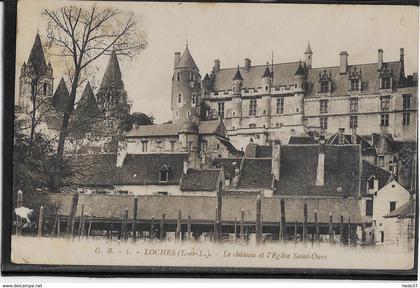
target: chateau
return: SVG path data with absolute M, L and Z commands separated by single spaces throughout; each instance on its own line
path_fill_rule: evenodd
M 349 64 L 349 54 L 345 51 L 341 52 L 337 58 L 339 65 L 332 67 L 312 67 L 313 54 L 309 43 L 304 53 L 304 61 L 258 65 L 252 65 L 251 60 L 246 58 L 243 67 L 221 68 L 221 60 L 215 60 L 211 74 L 206 74 L 202 82 L 201 91 L 192 90 L 184 91 L 173 89 L 172 96 L 172 106 L 175 114 L 181 112 L 174 108 L 174 97 L 187 98 L 182 93 L 195 93 L 191 102 L 197 101 L 194 97 L 201 98 L 203 119 L 222 118 L 232 143 L 238 148 L 244 148 L 250 140 L 261 145 L 276 139 L 288 143 L 290 136 L 305 136 L 309 134 L 323 134 L 329 138 L 341 128 L 348 132 L 355 132 L 359 135 L 368 136 L 374 133 L 391 135 L 395 141 L 416 141 L 417 97 L 417 74 L 406 76 L 404 68 L 404 48 L 400 49 L 399 61 L 384 62 L 382 49 L 378 49 L 378 58 L 375 63 L 361 64 Z M 198 81 L 192 69 L 191 75 L 176 72 L 175 81 L 182 83 L 184 77 L 191 77 L 193 81 Z M 179 57 L 179 53 L 175 53 L 175 63 Z M 176 83 L 173 87 L 179 88 Z

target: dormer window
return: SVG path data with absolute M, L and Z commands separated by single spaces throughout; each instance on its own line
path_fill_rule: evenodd
M 179 81 L 181 80 L 181 74 L 179 71 L 176 75 L 176 80 Z
M 190 81 L 194 81 L 194 74 L 195 73 L 191 72 L 189 74 L 189 79 Z
M 171 170 L 166 164 L 159 169 L 159 182 L 168 182 L 170 177 Z
M 319 73 L 318 92 L 319 93 L 328 93 L 332 92 L 332 87 L 331 72 L 329 73 L 324 69 L 325 70 L 321 73 Z
M 393 87 L 393 73 L 392 69 L 388 69 L 385 63 L 383 68 L 379 73 L 379 89 L 392 89 Z
M 362 73 L 361 68 L 358 72 L 356 67 L 352 67 L 354 68 L 350 71 L 349 78 L 349 91 L 359 91 L 359 93 L 362 89 Z

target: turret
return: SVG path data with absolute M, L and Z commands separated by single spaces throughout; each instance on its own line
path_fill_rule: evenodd
M 304 54 L 305 56 L 305 63 L 307 68 L 310 69 L 312 68 L 312 57 L 313 53 L 310 46 L 310 45 L 309 41 L 308 44 Z
M 199 98 L 201 91 L 201 77 L 199 73 L 199 70 L 191 54 L 187 45 L 182 55 L 175 65 L 172 83 L 172 99 L 171 107 L 173 115 L 173 122 L 183 123 L 185 120 L 190 119 L 192 115 L 197 113 Z
M 232 87 L 233 92 L 232 105 L 233 103 L 232 116 L 232 129 L 239 128 L 241 123 L 242 113 L 242 96 L 241 92 L 243 81 L 243 79 L 238 65 L 237 71 L 236 72 L 232 80 L 233 84 L 233 89 Z
M 302 124 L 303 118 L 304 105 L 303 104 L 305 88 L 305 69 L 303 66 L 301 61 L 299 61 L 299 65 L 294 75 L 295 77 L 295 91 L 294 95 L 295 107 L 296 107 L 294 113 L 295 123 L 298 124 Z
M 261 109 L 259 114 L 263 116 L 261 121 L 263 127 L 268 128 L 270 127 L 271 113 L 271 94 L 272 76 L 272 72 L 271 72 L 269 67 L 269 63 L 267 62 L 266 68 L 262 76 L 262 87 L 263 93 L 261 101 Z
M 272 74 L 269 67 L 269 63 L 267 61 L 267 65 L 265 70 L 262 76 L 262 86 L 264 93 L 270 93 L 272 81 Z
M 178 129 L 179 145 L 182 152 L 189 152 L 198 153 L 198 149 L 199 145 L 198 141 L 199 135 L 198 125 L 191 120 L 190 119 L 186 119 L 180 126 L 179 131 Z

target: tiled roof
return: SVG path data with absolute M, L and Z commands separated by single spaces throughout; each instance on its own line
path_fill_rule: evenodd
M 317 144 L 318 142 L 313 139 L 314 138 L 309 137 L 291 136 L 289 140 L 288 144 Z
M 256 149 L 256 153 L 255 157 L 258 158 L 268 158 L 272 157 L 272 146 L 266 145 L 258 145 Z
M 319 74 L 326 70 L 328 74 L 331 72 L 333 95 L 348 95 L 348 73 L 343 75 L 339 73 L 339 66 L 328 67 L 312 68 L 307 70 L 307 97 L 313 97 L 317 95 Z M 297 84 L 297 79 L 295 74 L 299 68 L 300 62 L 291 62 L 287 63 L 273 64 L 273 87 L 286 86 Z M 371 93 L 378 91 L 379 80 L 377 81 L 378 74 L 377 67 L 377 63 L 349 65 L 348 71 L 352 70 L 356 67 L 357 71 L 361 71 L 364 84 L 363 89 L 364 92 Z M 263 75 L 267 65 L 258 65 L 256 66 L 251 66 L 247 72 L 244 67 L 240 67 L 239 70 L 243 78 L 242 89 L 248 89 L 261 87 L 261 75 Z M 215 75 L 213 91 L 228 90 L 232 89 L 232 80 L 237 70 L 236 66 L 235 68 L 228 68 L 219 70 Z M 395 81 L 398 81 L 399 77 L 400 61 L 384 63 L 385 67 L 392 69 Z
M 297 195 L 320 196 L 359 196 L 359 189 L 358 178 L 360 174 L 360 158 L 359 147 L 354 145 L 340 146 L 335 146 L 325 145 L 324 176 L 324 186 L 316 186 L 316 182 L 318 161 L 318 153 L 319 145 L 281 145 L 280 178 L 276 185 L 277 189 L 275 193 L 278 195 Z M 343 192 L 337 191 L 340 186 Z
M 375 147 L 370 144 L 364 137 L 357 135 L 356 136 L 356 144 L 360 144 L 362 149 L 362 154 L 365 155 L 376 155 L 376 151 Z M 339 133 L 341 132 L 337 132 L 326 141 L 326 144 L 331 145 L 339 145 Z M 351 135 L 344 135 L 344 143 L 345 145 L 352 144 L 352 142 Z
M 187 46 L 182 55 L 179 61 L 176 65 L 176 68 L 193 68 L 198 69 L 196 64 Z
M 272 179 L 271 170 L 271 159 L 260 159 L 254 158 L 256 159 L 245 159 L 245 160 L 238 188 L 271 188 Z
M 180 178 L 182 174 L 184 161 L 187 157 L 186 153 L 180 154 L 145 154 L 127 155 L 121 168 L 116 166 L 116 162 L 117 158 L 116 154 L 97 154 L 75 155 L 69 159 L 72 168 L 78 174 L 65 181 L 68 185 L 100 186 L 115 185 L 137 185 L 158 184 L 163 185 L 174 184 L 178 184 Z M 159 170 L 166 165 L 171 171 L 168 182 L 163 183 L 159 181 Z
M 62 77 L 53 96 L 52 104 L 54 108 L 59 110 L 62 111 L 67 107 L 69 101 L 70 95 L 69 97 L 69 92 L 63 77 Z
M 375 176 L 378 181 L 378 189 L 380 189 L 385 186 L 392 175 L 391 173 L 382 168 L 368 162 L 364 160 L 362 160 L 362 174 L 361 187 L 362 195 L 367 195 L 368 193 L 367 183 L 370 177 Z
M 131 137 L 154 136 L 174 136 L 178 135 L 179 127 L 179 123 L 168 123 L 166 124 L 159 124 L 143 126 L 138 127 L 129 131 L 126 135 L 126 137 Z M 199 134 L 203 135 L 208 134 L 214 134 L 219 136 L 226 137 L 226 133 L 225 128 L 222 121 L 215 119 L 217 120 L 200 121 L 198 126 L 199 130 Z
M 154 217 L 158 220 L 164 213 L 168 221 L 177 219 L 179 209 L 182 213 L 182 219 L 187 219 L 189 214 L 194 221 L 214 222 L 214 209 L 217 205 L 217 197 L 167 196 L 140 196 L 138 202 L 138 212 L 137 219 L 150 219 Z M 308 223 L 314 222 L 314 210 L 318 210 L 318 223 L 329 223 L 329 213 L 332 213 L 333 223 L 339 223 L 342 214 L 345 221 L 350 217 L 352 223 L 362 223 L 361 208 L 358 200 L 354 198 L 285 198 L 285 214 L 286 222 L 290 225 L 296 221 L 303 223 L 303 205 L 307 203 Z M 88 195 L 79 195 L 76 217 L 80 215 L 82 203 L 87 214 L 91 210 L 94 217 L 103 218 L 121 218 L 126 208 L 130 220 L 133 216 L 134 196 Z M 244 221 L 256 221 L 256 197 L 223 197 L 222 216 L 222 221 L 233 221 L 241 218 L 241 209 L 244 209 Z M 280 216 L 279 210 L 280 204 L 279 198 L 262 198 L 262 212 L 264 216 L 264 222 L 279 222 Z M 50 194 L 50 200 L 62 203 L 59 213 L 63 215 L 69 215 L 72 196 L 71 194 Z
M 409 201 L 402 206 L 396 209 L 383 217 L 386 218 L 392 218 L 396 217 L 401 218 L 414 218 L 415 216 L 415 207 L 416 209 L 415 202 L 416 204 L 415 199 L 410 199 Z
M 115 52 L 116 51 L 112 51 L 110 59 L 102 80 L 101 84 L 100 89 L 115 89 L 122 90 L 124 89 L 124 85 L 122 79 L 121 72 L 117 56 Z
M 208 169 L 198 170 L 192 169 L 188 169 L 187 174 L 182 176 L 181 185 L 180 189 L 183 191 L 215 191 L 217 188 L 218 179 L 220 174 L 220 169 L 211 169 L 213 170 Z

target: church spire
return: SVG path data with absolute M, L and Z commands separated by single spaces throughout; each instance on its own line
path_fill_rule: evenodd
M 101 84 L 100 89 L 112 89 L 123 90 L 124 88 L 124 84 L 122 80 L 121 72 L 119 63 L 115 50 L 113 50 L 104 75 Z
M 69 100 L 69 92 L 63 77 L 62 77 L 56 90 L 53 96 L 52 104 L 55 109 L 63 111 L 67 107 Z
M 36 73 L 37 77 L 40 77 L 45 71 L 47 66 L 46 63 L 43 49 L 39 33 L 37 33 L 30 54 L 29 58 L 27 62 L 28 65 L 33 67 L 35 73 Z
M 76 114 L 83 114 L 83 116 L 87 117 L 96 116 L 98 112 L 99 114 L 99 109 L 93 92 L 90 84 L 89 81 L 86 85 L 78 104 L 76 110 Z

